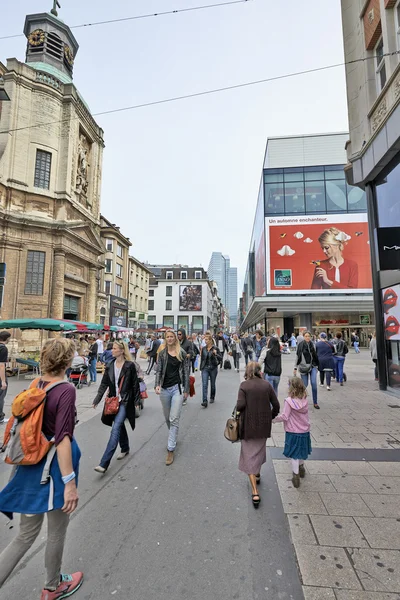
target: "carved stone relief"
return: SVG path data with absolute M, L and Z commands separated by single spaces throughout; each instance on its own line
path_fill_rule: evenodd
M 372 130 L 374 133 L 379 126 L 381 124 L 387 113 L 387 101 L 385 97 L 377 108 L 372 118 Z
M 79 139 L 78 150 L 77 155 L 76 178 L 75 187 L 77 194 L 81 196 L 87 197 L 89 181 L 88 172 L 89 166 L 90 143 L 84 134 L 81 133 Z

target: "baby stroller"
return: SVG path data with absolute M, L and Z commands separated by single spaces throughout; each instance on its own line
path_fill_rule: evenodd
M 89 368 L 86 364 L 76 365 L 73 364 L 68 378 L 69 382 L 76 386 L 77 389 L 81 389 L 85 385 L 90 386 L 91 382 L 88 376 L 89 372 Z

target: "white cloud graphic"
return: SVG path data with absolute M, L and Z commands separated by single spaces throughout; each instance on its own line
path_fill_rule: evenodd
M 312 239 L 308 237 L 308 239 L 307 237 L 304 241 L 304 243 L 308 243 L 308 244 L 313 242 L 313 241 Z
M 345 242 L 351 239 L 351 236 L 345 233 L 345 232 L 341 232 L 335 236 L 335 239 L 342 242 Z
M 278 255 L 283 256 L 292 256 L 294 253 L 295 255 L 295 250 L 293 250 L 290 246 L 286 245 L 284 245 L 281 249 L 277 251 Z
M 305 236 L 300 232 L 296 232 L 294 235 L 295 238 L 297 239 L 301 239 Z

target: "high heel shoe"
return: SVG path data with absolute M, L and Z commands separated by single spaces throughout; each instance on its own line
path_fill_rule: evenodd
M 252 500 L 254 508 L 259 508 L 261 498 L 260 498 L 259 494 L 252 494 Z

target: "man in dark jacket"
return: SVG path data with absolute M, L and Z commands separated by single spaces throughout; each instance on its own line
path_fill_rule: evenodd
M 147 350 L 147 354 L 149 358 L 149 365 L 146 371 L 146 375 L 150 375 L 152 369 L 156 361 L 157 357 L 157 352 L 160 345 L 160 340 L 156 338 L 156 337 L 153 333 L 151 336 L 151 343 L 149 349 Z
M 219 331 L 218 335 L 215 341 L 215 345 L 216 345 L 221 355 L 221 360 L 220 367 L 222 370 L 224 361 L 224 356 L 225 352 L 229 353 L 229 347 L 224 336 L 222 331 Z
M 181 347 L 185 352 L 187 356 L 187 360 L 190 361 L 192 358 L 194 354 L 194 349 L 193 351 L 192 343 L 187 338 L 185 329 L 181 328 L 179 330 L 178 328 L 177 336 L 179 340 Z

